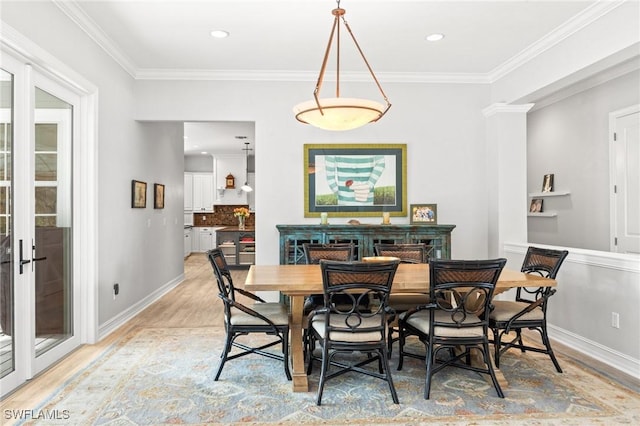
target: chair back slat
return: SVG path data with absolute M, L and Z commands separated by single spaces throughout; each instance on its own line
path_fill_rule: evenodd
M 231 274 L 221 249 L 217 248 L 209 251 L 207 254 L 208 259 L 214 271 L 218 288 L 219 294 L 224 296 L 232 300 L 235 300 L 235 291 Z
M 530 246 L 527 251 L 521 268 L 521 272 L 538 275 L 544 277 L 555 279 L 561 266 L 568 254 L 568 250 L 559 250 L 547 249 Z M 536 301 L 541 298 L 550 296 L 556 290 L 549 287 L 544 287 L 528 288 L 525 287 L 516 289 L 516 300 L 531 302 Z M 546 302 L 542 308 L 546 311 Z
M 325 317 L 327 328 L 327 335 L 334 331 L 357 333 L 364 333 L 376 330 L 384 332 L 387 322 L 388 298 L 397 267 L 400 261 L 396 260 L 381 262 L 344 262 L 325 260 L 320 261 L 323 280 Z M 362 301 L 366 300 L 377 300 L 378 304 L 372 308 Z
M 428 252 L 426 244 L 387 244 L 379 243 L 374 245 L 374 252 L 376 256 L 383 256 L 396 257 L 400 259 L 402 263 L 424 263 L 428 262 Z
M 488 319 L 481 313 L 490 311 L 490 305 L 497 280 L 506 263 L 506 259 L 494 259 L 490 260 L 467 261 L 463 260 L 430 260 L 430 296 L 439 309 L 430 311 L 430 320 L 433 327 L 458 328 L 488 326 Z
M 306 243 L 302 245 L 307 264 L 318 264 L 322 260 L 328 260 L 350 262 L 354 260 L 355 250 L 355 245 L 351 243 L 318 244 L 311 243 Z

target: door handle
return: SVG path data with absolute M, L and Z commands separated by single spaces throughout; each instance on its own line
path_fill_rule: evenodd
M 23 240 L 19 240 L 19 274 L 23 274 L 24 265 L 25 265 L 31 262 L 31 260 L 24 259 L 23 252 Z

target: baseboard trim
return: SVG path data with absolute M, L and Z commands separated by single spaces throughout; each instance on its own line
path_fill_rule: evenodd
M 185 280 L 184 272 L 144 298 L 124 311 L 99 326 L 98 333 L 99 340 L 101 340 L 129 321 L 145 309 L 158 300 Z
M 637 379 L 640 379 L 640 360 L 632 358 L 624 354 L 607 347 L 561 328 L 548 324 L 548 329 L 549 337 L 553 340 L 587 356 L 596 360 Z

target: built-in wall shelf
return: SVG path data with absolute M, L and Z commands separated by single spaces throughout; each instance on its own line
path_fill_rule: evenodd
M 557 216 L 557 212 L 553 211 L 546 211 L 548 212 L 532 213 L 528 213 L 528 216 L 531 217 L 555 217 Z
M 571 191 L 567 190 L 562 190 L 564 191 L 543 192 L 541 192 L 529 193 L 529 197 L 536 198 L 548 197 L 561 196 L 569 195 Z

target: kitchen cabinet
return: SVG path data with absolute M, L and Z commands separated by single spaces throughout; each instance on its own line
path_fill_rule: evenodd
M 184 211 L 193 211 L 193 173 L 184 173 Z
M 184 231 L 184 256 L 185 258 L 189 256 L 191 254 L 192 250 L 193 233 L 192 228 L 185 228 Z
M 216 228 L 212 227 L 194 227 L 193 250 L 195 252 L 207 252 L 215 247 L 216 237 Z
M 235 227 L 227 227 L 220 230 L 216 233 L 217 245 L 222 251 L 226 261 L 230 267 L 247 267 L 255 263 L 255 234 L 254 230 L 239 230 Z
M 193 211 L 200 212 L 205 211 L 209 212 L 213 211 L 214 193 L 213 174 L 209 173 L 192 173 L 193 181 Z
M 306 263 L 303 250 L 303 243 L 351 243 L 355 245 L 356 257 L 357 261 L 365 257 L 374 255 L 374 244 L 379 243 L 391 244 L 412 243 L 425 243 L 429 251 L 428 254 L 430 258 L 438 258 L 449 259 L 451 255 L 451 233 L 456 225 L 275 225 L 280 234 L 280 264 L 297 264 Z

